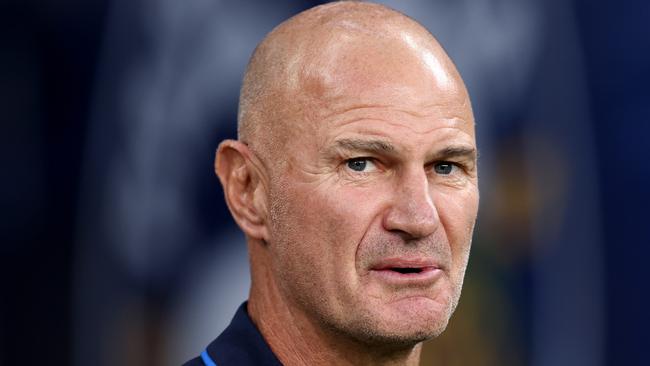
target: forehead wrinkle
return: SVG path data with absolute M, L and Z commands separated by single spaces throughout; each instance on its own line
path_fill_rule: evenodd
M 349 119 L 334 120 L 332 128 L 336 129 L 340 129 L 357 122 L 382 122 L 391 127 L 408 129 L 412 133 L 418 135 L 425 135 L 440 129 L 453 129 L 457 131 L 465 133 L 471 137 L 473 134 L 466 132 L 462 125 L 473 127 L 473 124 L 460 117 L 440 118 L 436 118 L 437 121 L 444 121 L 443 125 L 437 124 L 425 129 L 419 129 L 410 123 L 376 117 L 360 116 Z M 392 133 L 387 135 L 382 131 L 387 126 L 375 125 L 371 123 L 367 123 L 360 129 L 349 131 L 352 132 L 357 132 L 369 134 L 376 134 L 392 138 L 396 138 L 396 134 Z M 327 129 L 327 126 L 322 127 Z

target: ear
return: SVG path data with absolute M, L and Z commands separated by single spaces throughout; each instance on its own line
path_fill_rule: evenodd
M 215 171 L 220 180 L 223 187 L 226 202 L 233 217 L 238 225 L 248 237 L 268 241 L 267 216 L 267 192 L 264 179 L 261 164 L 253 164 L 254 157 L 248 146 L 239 141 L 231 140 L 225 140 L 218 147 L 215 160 Z

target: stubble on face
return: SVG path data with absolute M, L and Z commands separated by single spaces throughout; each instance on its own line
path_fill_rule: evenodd
M 341 211 L 332 210 L 331 201 L 337 195 L 312 190 L 303 197 L 290 188 L 283 198 L 274 197 L 271 209 L 274 213 L 276 238 L 274 251 L 277 257 L 275 272 L 282 291 L 294 307 L 308 313 L 317 326 L 325 328 L 331 333 L 353 339 L 362 344 L 385 347 L 407 347 L 440 335 L 444 330 L 459 301 L 470 247 L 469 243 L 452 249 L 444 233 L 440 232 L 424 238 L 408 241 L 393 233 L 382 232 L 371 227 L 354 230 L 356 215 L 363 215 L 341 207 Z M 371 266 L 381 259 L 392 257 L 418 257 L 435 258 L 445 273 L 432 285 L 395 285 L 379 283 L 372 278 Z
M 292 307 L 306 313 L 316 326 L 364 344 L 385 347 L 408 347 L 440 334 L 445 328 L 458 302 L 469 252 L 475 202 L 470 197 L 466 212 L 455 215 L 456 222 L 441 224 L 439 229 L 423 237 L 407 239 L 398 233 L 385 230 L 380 222 L 387 206 L 393 205 L 396 198 L 391 196 L 390 187 L 378 191 L 372 182 L 356 185 L 308 160 L 289 164 L 290 168 L 278 177 L 278 182 L 272 186 L 270 199 L 273 243 L 269 249 L 275 258 L 275 273 L 285 298 L 292 303 Z M 445 273 L 432 285 L 422 286 L 393 285 L 377 282 L 371 274 L 371 266 L 379 260 L 394 257 L 418 257 L 435 259 Z M 303 138 L 305 145 L 315 144 L 313 140 Z M 448 219 L 442 211 L 442 219 Z

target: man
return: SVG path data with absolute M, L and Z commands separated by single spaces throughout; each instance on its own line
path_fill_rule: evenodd
M 451 60 L 430 33 L 412 19 L 381 5 L 354 2 L 338 2 L 312 8 L 280 24 L 258 45 L 247 68 L 240 97 L 239 141 L 227 140 L 219 145 L 215 166 L 232 216 L 247 236 L 252 282 L 249 300 L 240 307 L 232 323 L 201 355 L 186 365 L 418 365 L 422 342 L 437 336 L 444 330 L 460 296 L 479 201 L 474 121 L 467 91 Z

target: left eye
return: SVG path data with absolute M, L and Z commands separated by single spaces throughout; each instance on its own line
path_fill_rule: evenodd
M 361 172 L 367 171 L 369 170 L 373 170 L 375 167 L 374 163 L 371 160 L 367 158 L 355 158 L 347 161 L 347 167 L 354 171 Z
M 434 171 L 438 174 L 444 175 L 448 175 L 451 174 L 454 168 L 454 164 L 447 162 L 442 162 L 434 165 Z

